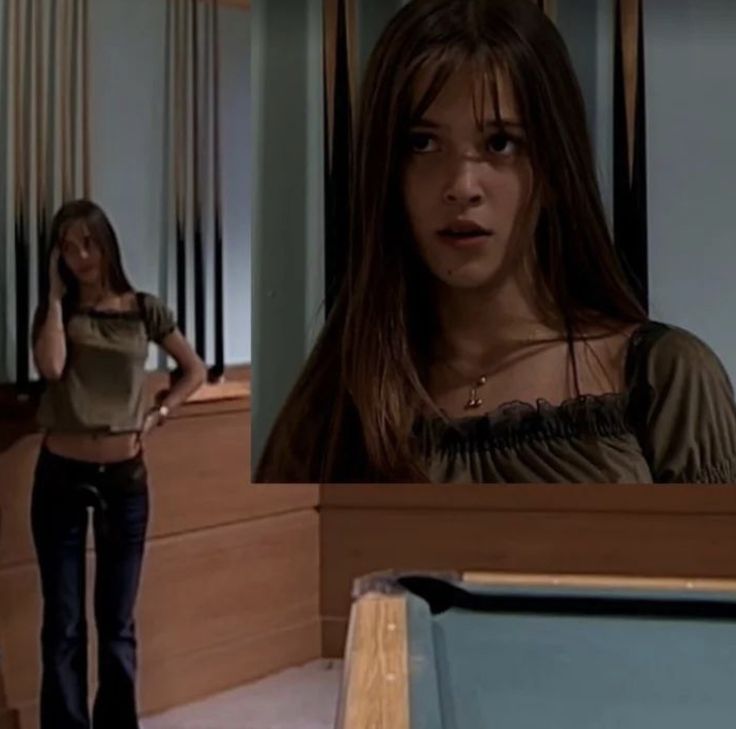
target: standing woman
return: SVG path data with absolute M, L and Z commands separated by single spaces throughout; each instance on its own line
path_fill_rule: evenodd
M 736 482 L 736 409 L 732 385 L 720 360 L 706 344 L 682 328 L 649 320 L 629 286 L 610 234 L 601 201 L 583 99 L 564 41 L 555 26 L 531 0 L 411 0 L 392 19 L 373 50 L 362 85 L 352 180 L 350 254 L 344 284 L 317 343 L 273 427 L 254 479 L 260 482 L 699 482 Z
M 47 385 L 39 410 L 39 422 L 45 434 L 36 468 L 32 499 L 32 527 L 43 591 L 41 729 L 89 728 L 87 693 L 87 631 L 85 617 L 85 546 L 89 506 L 93 507 L 96 562 L 94 609 L 98 638 L 99 683 L 91 723 L 97 729 L 136 729 L 136 643 L 133 614 L 141 570 L 149 508 L 144 448 L 147 435 L 204 382 L 205 367 L 177 328 L 172 312 L 154 296 L 134 291 L 124 271 L 117 237 L 105 213 L 91 201 L 79 200 L 64 204 L 51 222 L 48 289 L 36 313 L 32 336 L 34 363 Z M 144 390 L 146 361 L 151 340 L 175 359 L 184 373 L 157 408 L 148 406 Z

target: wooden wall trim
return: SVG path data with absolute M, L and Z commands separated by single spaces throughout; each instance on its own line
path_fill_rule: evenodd
M 380 509 L 442 511 L 477 509 L 489 511 L 530 511 L 571 513 L 580 512 L 592 512 L 678 514 L 736 514 L 736 487 L 724 485 L 604 485 L 590 484 L 568 485 L 480 485 L 460 486 L 432 485 L 367 485 L 353 486 L 332 484 L 320 486 L 320 508 L 349 509 Z
M 354 579 L 379 570 L 431 570 L 490 571 L 508 574 L 520 573 L 718 579 L 736 579 L 736 488 L 725 486 L 526 486 L 417 487 L 413 486 L 320 486 L 320 603 L 324 658 L 342 655 Z

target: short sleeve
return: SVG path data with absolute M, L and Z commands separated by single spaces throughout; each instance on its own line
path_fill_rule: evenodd
M 635 406 L 637 434 L 655 481 L 665 483 L 736 483 L 736 408 L 732 383 L 720 360 L 708 346 L 694 335 L 677 327 L 660 325 L 649 347 L 642 347 L 642 356 L 635 366 L 633 391 L 638 401 Z
M 139 300 L 148 338 L 155 343 L 160 344 L 164 338 L 174 331 L 177 325 L 175 316 L 169 307 L 164 304 L 160 299 L 153 295 L 149 294 L 140 294 Z

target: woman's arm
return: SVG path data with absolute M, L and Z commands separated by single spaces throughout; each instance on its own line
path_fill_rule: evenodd
M 183 376 L 177 381 L 161 404 L 171 411 L 187 400 L 187 398 L 205 382 L 206 376 L 206 369 L 205 365 L 179 330 L 175 329 L 162 340 L 161 346 L 176 362 Z
M 48 307 L 43 320 L 34 322 L 33 341 L 33 356 L 36 367 L 41 375 L 47 380 L 57 380 L 61 378 L 66 363 L 67 351 L 63 316 L 62 301 L 65 291 L 58 269 L 59 257 L 59 252 L 57 247 L 50 256 L 50 284 L 48 300 Z
M 182 377 L 174 385 L 158 407 L 165 407 L 167 411 L 172 411 L 187 400 L 189 396 L 203 384 L 206 378 L 206 366 L 194 351 L 179 329 L 175 329 L 160 342 L 160 346 L 175 360 L 182 373 Z M 155 410 L 144 425 L 144 432 L 147 432 L 160 421 L 160 416 Z

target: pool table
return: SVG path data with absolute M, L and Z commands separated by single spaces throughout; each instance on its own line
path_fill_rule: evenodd
M 664 729 L 712 729 L 736 725 L 736 581 L 458 573 L 381 573 L 355 581 L 337 723 L 338 729 Z

